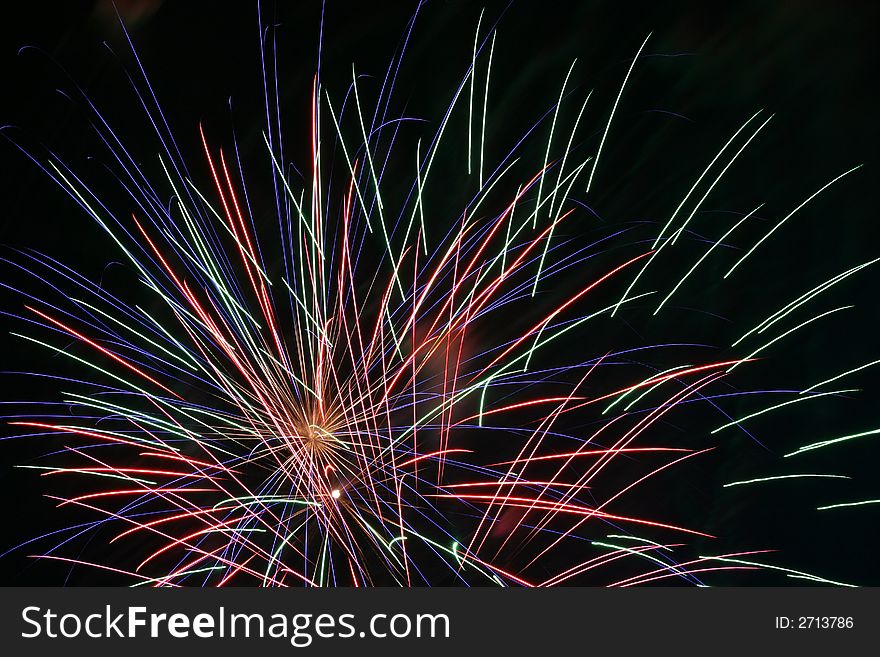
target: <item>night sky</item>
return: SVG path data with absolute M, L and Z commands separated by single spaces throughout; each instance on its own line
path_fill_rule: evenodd
M 544 2 L 482 3 L 427 1 L 416 23 L 394 97 L 399 111 L 436 122 L 470 61 L 474 32 L 482 6 L 484 27 L 498 21 L 486 131 L 487 145 L 511 145 L 555 102 L 568 66 L 577 58 L 569 89 L 574 98 L 594 89 L 580 138 L 591 149 L 598 141 L 623 76 L 643 39 L 652 34 L 625 92 L 588 202 L 596 221 L 571 240 L 589 240 L 623 227 L 630 229 L 620 249 L 601 256 L 598 267 L 633 255 L 650 239 L 728 136 L 758 109 L 775 117 L 707 201 L 703 223 L 762 203 L 764 231 L 822 185 L 858 163 L 865 166 L 820 197 L 775 236 L 732 284 L 719 285 L 723 264 L 711 265 L 676 296 L 671 316 L 654 318 L 647 306 L 559 347 L 560 357 L 580 348 L 599 353 L 639 343 L 679 340 L 724 346 L 806 288 L 880 254 L 876 201 L 880 170 L 876 87 L 878 4 L 871 2 L 776 1 L 635 3 L 629 2 Z M 640 506 L 721 537 L 710 549 L 778 548 L 774 563 L 861 585 L 880 585 L 876 554 L 880 504 L 825 513 L 814 510 L 823 503 L 880 498 L 880 439 L 872 438 L 798 462 L 803 471 L 833 472 L 853 477 L 843 485 L 815 482 L 723 489 L 729 481 L 796 470 L 780 457 L 810 441 L 880 428 L 880 369 L 868 369 L 845 382 L 862 390 L 847 399 L 805 405 L 749 424 L 757 440 L 735 431 L 719 435 L 712 456 L 684 466 L 663 480 L 663 496 L 626 501 L 621 508 L 637 513 Z M 105 166 L 107 159 L 70 91 L 77 83 L 108 116 L 149 175 L 158 176 L 155 142 L 125 76 L 133 61 L 109 2 L 28 2 L 5 7 L 0 40 L 0 120 L 6 135 L 27 149 L 50 148 L 91 179 L 106 181 L 108 205 L 125 208 Z M 261 157 L 264 116 L 256 3 L 142 1 L 117 4 L 185 158 L 200 163 L 199 123 L 227 145 L 234 131 L 245 163 Z M 0 219 L 2 258 L 16 260 L 15 249 L 37 249 L 120 291 L 133 284 L 106 235 L 9 140 L 0 140 L 2 213 Z M 734 382 L 739 387 L 806 385 L 880 357 L 879 271 L 869 270 L 838 287 L 815 311 L 854 303 L 847 316 L 781 344 L 768 360 Z M 351 65 L 380 81 L 416 4 L 330 2 L 324 7 L 322 79 L 330 94 L 342 95 L 351 77 Z M 280 92 L 292 164 L 307 164 L 308 100 L 317 61 L 320 3 L 263 2 L 264 21 L 276 23 Z M 0 552 L 71 521 L 43 496 L 47 484 L 34 471 L 15 469 L 54 449 L 52 440 L 0 442 L 0 483 L 5 509 Z M 1 401 L 56 398 L 59 384 L 14 373 L 24 371 L 72 372 L 71 365 L 8 334 L 22 329 L 22 297 L 0 289 Z M 0 584 L 114 584 L 120 580 L 90 570 L 33 562 L 28 546 L 0 557 Z M 706 444 L 707 429 L 721 423 L 705 409 L 670 421 L 668 442 L 694 447 Z M 452 180 L 465 144 L 464 121 L 451 123 L 455 144 L 434 175 Z M 712 580 L 721 585 L 802 584 L 773 574 L 747 572 Z M 435 203 L 451 212 L 468 199 L 453 186 Z M 724 406 L 735 418 L 761 408 L 744 399 Z M 1 263 L 0 281 L 15 286 L 24 280 L 11 264 Z M 689 263 L 707 247 L 696 238 L 682 249 Z M 535 163 L 543 158 L 540 139 L 524 153 Z M 580 102 L 569 102 L 559 119 L 571 122 Z M 5 415 L 22 412 L 12 404 L 5 404 Z M 15 435 L 14 428 L 3 426 L 0 436 Z

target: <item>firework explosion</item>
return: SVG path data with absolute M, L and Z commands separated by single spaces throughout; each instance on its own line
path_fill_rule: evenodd
M 858 167 L 833 173 L 778 217 L 765 215 L 760 204 L 729 214 L 712 238 L 695 232 L 707 198 L 771 123 L 771 114 L 756 111 L 726 133 L 662 220 L 645 227 L 596 225 L 591 203 L 630 80 L 651 42 L 636 43 L 611 96 L 603 101 L 574 83 L 575 64 L 560 73 L 557 92 L 527 130 L 502 149 L 487 144 L 497 26 L 482 13 L 473 27 L 473 48 L 443 111 L 425 121 L 400 112 L 391 101 L 407 47 L 400 48 L 384 76 L 369 79 L 354 67 L 348 80 L 323 80 L 320 66 L 301 102 L 309 110 L 307 161 L 287 160 L 291 128 L 283 119 L 273 32 L 260 17 L 265 115 L 258 163 L 245 161 L 235 135 L 199 125 L 200 160 L 184 157 L 130 41 L 131 83 L 159 144 L 157 177 L 129 149 L 110 118 L 81 91 L 77 99 L 103 145 L 126 210 L 54 153 L 21 148 L 113 241 L 133 283 L 117 292 L 48 256 L 22 251 L 10 263 L 30 278 L 16 336 L 73 362 L 76 375 L 60 377 L 61 397 L 8 418 L 19 440 L 56 439 L 60 448 L 29 467 L 46 476 L 60 513 L 76 510 L 83 520 L 24 544 L 36 557 L 118 574 L 136 585 L 372 586 L 440 584 L 542 586 L 581 583 L 624 586 L 677 582 L 701 585 L 719 571 L 768 570 L 810 582 L 840 583 L 780 564 L 763 545 L 725 550 L 723 537 L 684 522 L 658 501 L 692 462 L 712 456 L 714 442 L 759 416 L 855 394 L 846 377 L 879 362 L 866 360 L 795 388 L 739 387 L 738 377 L 794 337 L 846 316 L 849 300 L 834 301 L 836 291 L 877 261 L 865 260 L 815 280 L 797 280 L 783 298 L 730 314 L 737 338 L 718 348 L 686 339 L 623 346 L 600 340 L 624 317 L 644 323 L 677 311 L 695 280 L 720 272 L 720 285 L 732 285 L 815 199 L 842 184 Z M 846 480 L 839 472 L 791 467 L 726 482 L 729 488 L 780 480 Z M 879 433 L 870 429 L 805 442 L 791 457 Z M 700 440 L 670 438 L 668 426 L 683 417 L 701 425 Z M 730 412 L 727 401 L 748 398 L 748 412 Z

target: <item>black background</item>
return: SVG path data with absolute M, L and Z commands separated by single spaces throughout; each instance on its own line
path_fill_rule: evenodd
M 483 27 L 500 17 L 488 116 L 487 141 L 509 143 L 554 102 L 571 59 L 578 57 L 572 88 L 596 91 L 585 135 L 595 143 L 629 62 L 648 32 L 653 33 L 622 102 L 590 200 L 605 229 L 616 222 L 656 223 L 668 214 L 726 137 L 758 108 L 777 115 L 753 149 L 710 199 L 711 209 L 745 211 L 764 201 L 768 221 L 782 216 L 818 187 L 857 163 L 865 166 L 811 205 L 733 286 L 690 290 L 693 306 L 708 306 L 740 320 L 734 330 L 701 315 L 684 325 L 654 323 L 640 314 L 625 321 L 633 336 L 714 338 L 723 345 L 766 315 L 748 307 L 776 308 L 760 297 L 785 301 L 826 277 L 879 254 L 876 205 L 878 132 L 876 116 L 877 5 L 871 2 L 784 1 L 776 2 L 560 2 L 487 3 Z M 767 450 L 739 437 L 723 443 L 711 460 L 685 470 L 666 505 L 686 521 L 724 537 L 726 547 L 781 548 L 785 565 L 860 584 L 880 584 L 875 552 L 880 505 L 817 515 L 817 504 L 877 497 L 876 465 L 879 452 L 869 439 L 842 452 L 804 462 L 804 468 L 852 475 L 854 481 L 839 489 L 808 485 L 731 493 L 719 489 L 726 481 L 778 471 L 780 455 L 806 442 L 877 427 L 880 379 L 869 370 L 851 381 L 864 390 L 856 399 L 765 420 L 755 427 Z M 64 154 L 74 168 L 99 169 L 101 152 L 74 105 L 54 90 L 72 85 L 54 62 L 64 67 L 108 115 L 139 157 L 155 152 L 154 143 L 126 83 L 122 67 L 132 65 L 109 2 L 20 3 L 5 8 L 0 64 L 3 85 L 0 123 L 17 127 L 7 133 L 28 146 L 43 144 Z M 249 2 L 123 2 L 118 5 L 184 154 L 198 157 L 198 121 L 222 136 L 233 124 L 246 156 L 260 149 L 261 88 L 256 6 Z M 2 210 L 0 240 L 6 247 L 38 248 L 97 280 L 115 255 L 108 239 L 10 143 L 0 143 Z M 396 98 L 412 115 L 438 116 L 468 64 L 481 3 L 429 2 L 418 19 Z M 858 304 L 846 321 L 827 325 L 780 352 L 778 358 L 752 376 L 811 383 L 877 357 L 877 275 L 869 273 L 839 289 L 840 304 Z M 323 79 L 331 93 L 344 90 L 353 60 L 359 70 L 381 77 L 415 5 L 329 2 L 325 9 Z M 307 152 L 308 96 L 315 67 L 321 8 L 318 3 L 263 3 L 264 17 L 277 16 L 285 122 L 293 135 L 291 160 L 302 163 Z M 43 498 L 40 478 L 12 467 L 46 452 L 45 446 L 9 441 L 0 446 L 0 488 L 6 511 L 0 538 L 2 550 L 63 522 Z M 28 561 L 26 548 L 0 559 L 0 583 L 63 583 L 68 569 Z M 45 353 L 9 337 L 3 330 L 0 370 L 33 370 Z M 2 400 L 51 397 L 52 385 L 4 374 Z M 21 298 L 3 292 L 2 311 L 19 313 Z M 751 584 L 772 581 L 747 573 L 721 583 Z M 68 583 L 104 583 L 92 573 L 76 572 Z
M 239 653 L 243 649 L 258 650 L 265 655 L 289 655 L 293 649 L 288 640 L 239 636 L 235 637 L 173 639 L 161 629 L 158 638 L 110 639 L 19 638 L 22 632 L 33 633 L 34 627 L 21 620 L 21 610 L 31 605 L 59 614 L 74 613 L 82 618 L 91 613 L 103 613 L 109 604 L 114 616 L 127 613 L 127 606 L 145 606 L 149 613 L 209 614 L 218 619 L 221 607 L 228 613 L 260 613 L 272 623 L 271 615 L 313 614 L 306 632 L 314 638 L 307 650 L 335 653 L 356 649 L 396 654 L 446 655 L 450 649 L 468 653 L 492 647 L 518 654 L 545 651 L 547 646 L 612 651 L 635 654 L 661 646 L 681 655 L 702 655 L 711 643 L 716 654 L 732 655 L 750 651 L 795 652 L 802 655 L 871 653 L 877 637 L 876 589 L 799 590 L 775 588 L 737 589 L 619 590 L 575 587 L 538 590 L 390 589 L 303 590 L 201 589 L 176 590 L 71 588 L 65 589 L 32 589 L 6 588 L 0 592 L 0 611 L 4 619 L 0 634 L 9 649 L 34 655 L 54 654 L 60 645 L 98 655 L 117 655 L 121 649 L 131 655 L 185 655 L 200 649 L 219 655 Z M 348 621 L 365 630 L 373 613 L 387 614 L 377 625 L 379 631 L 392 614 L 446 614 L 449 618 L 450 638 L 320 638 L 314 628 L 318 614 L 357 614 Z M 801 618 L 819 615 L 852 618 L 851 629 L 807 629 L 797 629 Z M 790 629 L 775 629 L 778 615 L 791 619 Z

